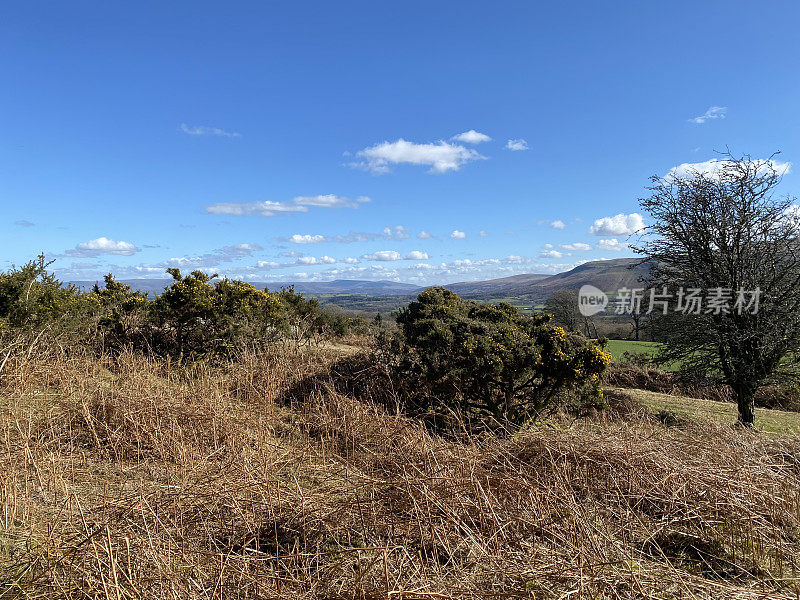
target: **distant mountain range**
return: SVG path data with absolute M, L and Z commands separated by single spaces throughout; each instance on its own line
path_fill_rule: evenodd
M 540 300 L 545 299 L 554 292 L 563 289 L 578 289 L 584 285 L 592 285 L 606 292 L 615 291 L 623 287 L 641 287 L 640 280 L 648 274 L 649 266 L 639 264 L 641 259 L 631 258 L 621 258 L 608 260 L 587 262 L 566 272 L 554 275 L 529 274 L 471 283 L 461 283 L 443 286 L 463 296 L 480 299 L 487 299 L 491 297 L 513 297 L 522 296 Z
M 648 266 L 639 265 L 639 259 L 622 258 L 609 260 L 588 262 L 566 272 L 554 275 L 542 274 L 524 274 L 483 281 L 454 283 L 443 286 L 464 297 L 485 300 L 512 297 L 521 297 L 531 301 L 544 300 L 555 291 L 563 289 L 576 289 L 587 283 L 605 291 L 613 291 L 623 287 L 637 287 L 642 277 L 647 274 Z M 295 291 L 309 295 L 395 296 L 414 296 L 425 288 L 416 285 L 389 281 L 335 280 L 328 282 L 250 282 L 257 287 L 278 290 L 282 287 L 294 286 Z M 131 279 L 123 282 L 139 290 L 154 294 L 160 293 L 171 283 L 172 279 Z M 76 281 L 72 283 L 89 290 L 95 281 Z

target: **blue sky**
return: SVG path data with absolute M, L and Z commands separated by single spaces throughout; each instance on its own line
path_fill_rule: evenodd
M 137 3 L 32 1 L 5 5 L 0 25 L 0 269 L 46 252 L 64 279 L 94 279 L 111 270 L 120 277 L 164 277 L 165 267 L 198 268 L 252 280 L 387 279 L 426 284 L 481 279 L 527 272 L 559 272 L 587 260 L 627 256 L 628 233 L 647 221 L 636 214 L 649 177 L 688 163 L 705 163 L 726 148 L 761 159 L 780 149 L 784 193 L 798 195 L 797 169 L 783 163 L 800 162 L 799 3 L 786 1 L 756 6 L 749 2 L 449 2 Z

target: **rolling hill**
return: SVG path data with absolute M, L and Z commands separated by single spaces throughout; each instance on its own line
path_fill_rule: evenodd
M 584 285 L 592 285 L 604 291 L 610 292 L 625 287 L 641 287 L 640 279 L 647 274 L 649 267 L 638 264 L 640 259 L 630 258 L 621 258 L 608 260 L 587 262 L 566 272 L 554 275 L 527 274 L 480 282 L 467 282 L 444 286 L 465 297 L 484 300 L 507 297 L 521 297 L 533 302 L 542 301 L 556 291 L 564 289 L 578 289 Z

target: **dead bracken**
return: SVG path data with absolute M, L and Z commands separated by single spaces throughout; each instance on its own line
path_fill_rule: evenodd
M 13 355 L 5 366 L 0 384 L 3 444 L 1 569 L 3 598 L 585 598 L 795 598 L 800 589 L 797 570 L 800 553 L 800 445 L 796 438 L 767 437 L 755 432 L 694 421 L 670 428 L 627 404 L 617 411 L 612 393 L 610 410 L 577 422 L 557 417 L 511 436 L 445 437 L 368 399 L 367 380 L 358 381 L 359 401 L 328 376 L 341 352 L 287 346 L 225 362 L 180 366 L 130 353 L 101 359 L 55 348 L 40 356 Z M 315 386 L 299 386 L 313 375 Z

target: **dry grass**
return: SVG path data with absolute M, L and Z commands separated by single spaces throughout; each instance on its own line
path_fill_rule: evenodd
M 0 598 L 498 598 L 797 598 L 800 548 L 800 442 L 795 438 L 769 438 L 710 422 L 665 428 L 629 409 L 578 425 L 556 422 L 507 439 L 483 437 L 464 444 L 434 436 L 418 424 L 333 391 L 333 386 L 307 387 L 302 401 L 283 406 L 287 391 L 308 375 L 326 372 L 335 352 L 286 350 L 221 366 L 176 367 L 134 356 L 102 360 L 62 355 L 8 361 L 0 381 L 0 496 Z

